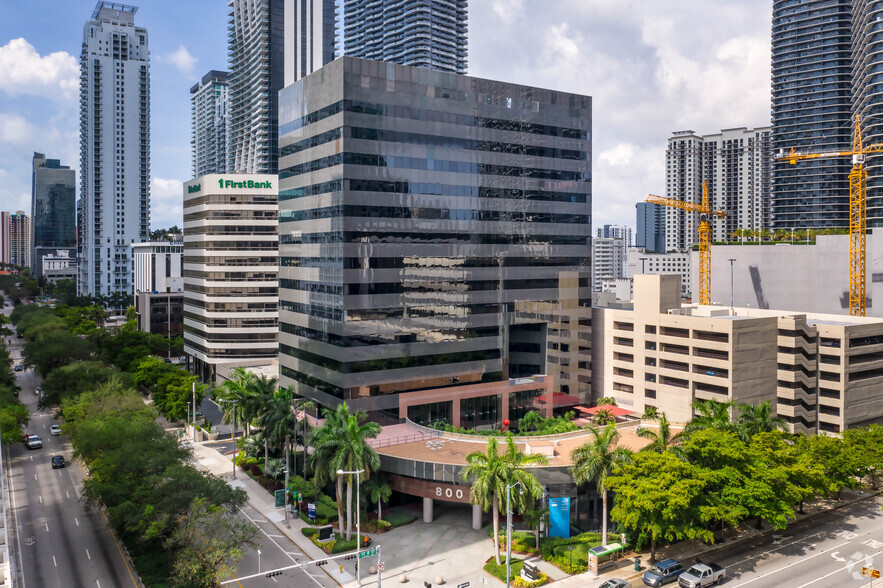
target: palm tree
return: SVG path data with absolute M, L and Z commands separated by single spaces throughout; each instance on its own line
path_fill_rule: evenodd
M 516 496 L 516 510 L 530 500 L 538 500 L 542 494 L 542 487 L 534 475 L 526 470 L 529 466 L 542 465 L 548 462 L 545 456 L 538 454 L 527 455 L 518 450 L 511 434 L 506 436 L 506 447 L 500 456 L 497 438 L 489 437 L 486 452 L 476 451 L 466 456 L 466 465 L 461 471 L 461 477 L 465 480 L 472 480 L 470 502 L 480 505 L 483 511 L 492 510 L 495 553 L 497 565 L 501 564 L 499 549 L 499 504 L 502 497 L 506 496 L 507 488 L 518 482 L 523 489 L 522 494 Z
M 258 377 L 253 377 L 247 386 L 247 393 L 242 400 L 243 404 L 242 415 L 247 427 L 249 423 L 258 419 L 265 413 L 272 404 L 278 379 L 276 378 L 270 378 L 262 374 Z M 263 434 L 264 444 L 264 463 L 266 464 L 269 457 L 269 437 Z
M 642 428 L 636 434 L 651 441 L 652 442 L 641 450 L 662 453 L 669 450 L 676 450 L 683 440 L 683 432 L 672 435 L 670 424 L 664 412 L 659 416 L 659 428 L 658 432 L 646 427 Z
M 262 430 L 266 440 L 277 447 L 284 447 L 285 451 L 284 461 L 286 468 L 290 468 L 289 458 L 290 450 L 290 435 L 295 419 L 292 409 L 292 394 L 289 389 L 277 390 L 258 418 L 257 423 Z
M 377 503 L 378 520 L 382 520 L 382 514 L 381 507 L 383 502 L 388 502 L 389 498 L 391 497 L 392 491 L 388 484 L 382 483 L 375 478 L 370 478 L 365 485 L 365 493 L 369 501 Z
M 547 523 L 550 512 L 548 508 L 542 507 L 541 502 L 531 505 L 521 512 L 522 517 L 524 524 L 530 528 L 534 533 L 535 543 L 534 547 L 539 550 L 539 533 L 540 525 L 545 522 Z
M 773 410 L 770 401 L 765 401 L 756 406 L 746 403 L 740 403 L 737 405 L 740 410 L 738 421 L 740 432 L 746 440 L 758 433 L 779 430 L 784 432 L 788 432 L 788 425 L 784 418 L 780 416 L 773 416 Z
M 337 476 L 338 509 L 341 519 L 340 497 L 342 493 L 342 483 L 346 482 L 347 498 L 347 514 L 346 539 L 350 540 L 352 527 L 352 502 L 353 474 L 338 476 L 337 470 L 352 471 L 363 470 L 359 481 L 369 479 L 372 472 L 379 470 L 380 460 L 375 450 L 367 443 L 366 439 L 375 437 L 381 432 L 381 427 L 378 423 L 365 420 L 367 415 L 364 411 L 351 412 L 344 401 L 333 410 L 327 409 L 323 411 L 327 423 L 315 431 L 312 438 L 315 451 L 312 457 L 314 466 L 325 463 L 325 476 Z
M 615 415 L 608 409 L 602 409 L 595 412 L 593 420 L 595 424 L 600 425 L 607 425 L 614 424 L 616 421 Z
M 714 400 L 698 400 L 693 403 L 693 409 L 697 414 L 686 426 L 684 430 L 684 435 L 688 436 L 696 431 L 710 428 L 722 431 L 737 432 L 738 427 L 731 421 L 730 411 L 735 405 L 735 401 L 722 402 Z
M 234 411 L 238 410 L 239 414 L 244 414 L 242 410 L 247 403 L 247 398 L 250 393 L 250 385 L 256 376 L 242 367 L 237 367 L 231 374 L 229 379 L 221 385 L 221 397 L 225 400 L 231 401 L 223 403 L 223 422 L 229 424 L 235 419 Z
M 607 501 L 606 480 L 620 465 L 631 461 L 631 453 L 627 448 L 617 446 L 620 435 L 615 425 L 610 424 L 600 431 L 594 428 L 589 429 L 592 439 L 572 452 L 571 457 L 571 474 L 576 484 L 580 485 L 594 481 L 602 498 L 602 545 L 607 546 Z

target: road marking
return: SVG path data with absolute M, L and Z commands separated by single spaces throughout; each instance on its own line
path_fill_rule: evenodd
M 269 537 L 276 538 L 284 538 L 284 535 L 272 534 L 268 534 L 267 536 Z
M 49 530 L 48 523 L 44 523 L 46 528 L 46 531 L 49 532 Z
M 730 588 L 737 588 L 740 586 L 744 586 L 763 578 L 780 572 L 797 563 L 802 563 L 808 560 L 833 550 L 838 549 L 850 543 L 848 541 L 832 547 L 801 559 L 797 562 L 790 563 L 786 565 L 741 583 L 733 586 Z M 733 567 L 739 564 L 732 564 L 728 567 Z
M 804 588 L 811 585 L 836 573 L 845 570 L 855 567 L 858 563 L 863 562 L 882 552 L 882 551 L 878 551 L 874 553 L 866 555 L 864 558 L 857 560 L 853 561 L 849 564 L 843 567 L 837 569 L 827 574 L 802 585 L 797 588 Z
M 84 550 L 86 551 L 87 557 L 90 561 L 91 560 L 91 556 L 88 549 Z
M 100 588 L 100 584 L 99 580 L 96 579 L 96 582 L 97 588 Z
M 35 472 L 34 477 L 34 479 L 37 480 L 37 475 Z
M 70 499 L 70 496 L 68 491 L 65 491 L 67 498 Z
M 79 526 L 78 518 L 76 516 L 75 519 L 76 526 Z
M 276 540 L 265 531 L 246 513 L 244 509 L 240 509 L 241 514 L 247 518 L 253 524 L 265 535 L 269 538 L 272 543 L 283 553 L 289 557 L 292 562 L 296 563 L 300 563 L 288 552 L 283 549 Z M 324 588 L 321 583 L 311 576 L 307 574 L 320 588 Z M 290 539 L 288 540 L 293 542 L 294 542 Z M 303 570 L 305 568 L 299 568 Z
M 20 537 L 21 533 L 20 532 L 18 516 L 15 515 L 16 508 L 15 503 L 14 476 L 8 476 L 9 482 L 10 497 L 12 509 L 10 511 L 15 522 L 16 531 L 15 535 L 18 548 L 19 570 L 21 574 L 22 586 L 24 588 L 26 584 L 24 574 L 21 544 Z M 9 463 L 9 453 L 7 449 L 6 456 L 6 463 Z
M 43 502 L 42 495 L 39 495 L 39 501 L 42 505 Z
M 57 563 L 56 558 L 54 555 L 52 556 L 53 562 L 55 567 L 57 568 Z
M 770 554 L 796 543 L 801 543 L 808 539 L 822 534 L 822 532 L 818 532 L 811 535 L 809 535 L 801 539 L 790 542 L 761 553 L 757 555 L 751 556 L 729 565 L 733 567 L 741 564 Z M 815 547 L 815 543 L 808 546 L 811 547 Z

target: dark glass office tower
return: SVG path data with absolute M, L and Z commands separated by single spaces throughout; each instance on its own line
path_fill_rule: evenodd
M 852 100 L 851 0 L 774 0 L 772 24 L 772 147 L 774 153 L 792 149 L 824 152 L 850 149 L 852 140 Z M 809 159 L 792 166 L 786 161 L 774 162 L 772 172 L 772 224 L 777 229 L 848 227 L 848 177 L 852 161 L 847 157 Z
M 858 114 L 861 118 L 865 145 L 883 143 L 883 60 L 883 3 L 879 0 L 857 0 L 852 3 L 853 89 L 853 114 Z M 879 154 L 871 154 L 866 157 L 865 168 L 868 172 L 867 210 L 868 227 L 883 227 L 883 157 Z
M 55 254 L 55 250 L 67 249 L 72 257 L 76 257 L 76 232 L 75 171 L 68 166 L 62 166 L 59 159 L 46 159 L 44 154 L 35 152 L 33 158 L 31 215 L 31 262 L 33 273 L 38 276 L 42 274 L 42 254 Z
M 591 297 L 588 278 L 591 226 L 591 97 L 417 68 L 343 57 L 280 92 L 280 189 L 279 198 L 280 282 L 280 385 L 297 384 L 299 393 L 328 405 L 342 400 L 365 410 L 397 410 L 399 395 L 408 391 L 498 381 L 545 367 L 540 337 L 543 326 L 515 323 L 532 320 L 515 309 L 559 303 L 562 272 L 582 272 L 574 290 L 585 304 Z
M 465 74 L 467 69 L 468 0 L 344 0 L 344 17 L 343 38 L 345 55 L 367 59 L 378 60 L 454 73 Z

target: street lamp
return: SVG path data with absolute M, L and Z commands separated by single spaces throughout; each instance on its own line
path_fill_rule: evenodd
M 238 400 L 232 399 L 221 399 L 221 402 L 230 403 L 233 405 L 233 430 L 232 434 L 233 446 L 233 460 L 232 458 L 233 466 L 232 477 L 236 480 L 236 466 L 235 462 L 236 452 L 236 416 L 235 407 Z
M 259 549 L 257 549 L 258 561 L 258 573 L 262 572 L 261 571 L 261 550 Z
M 511 489 L 517 486 L 522 486 L 520 481 L 507 486 L 506 494 L 507 496 L 507 545 L 506 568 L 506 587 L 510 588 L 511 562 L 511 528 L 512 524 L 511 519 L 512 512 L 511 511 Z
M 364 472 L 364 468 L 356 471 L 345 471 L 340 468 L 337 472 L 338 476 L 343 475 L 357 475 L 357 485 L 356 524 L 357 535 L 356 546 L 356 571 L 358 584 L 361 585 L 360 576 L 361 569 L 359 565 L 359 554 L 361 546 L 360 535 L 360 498 L 359 494 L 360 486 L 360 475 Z
M 573 564 L 572 561 L 572 554 L 575 547 L 576 546 L 569 546 L 568 549 L 570 553 L 570 561 L 571 573 L 572 571 Z
M 728 258 L 731 266 L 731 312 L 733 311 L 734 305 L 734 266 L 735 258 Z

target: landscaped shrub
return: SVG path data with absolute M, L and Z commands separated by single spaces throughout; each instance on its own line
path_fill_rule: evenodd
M 398 527 L 409 524 L 417 519 L 417 516 L 410 512 L 402 510 L 385 510 L 384 513 L 386 520 L 394 527 Z
M 517 560 L 513 558 L 511 563 L 510 570 L 511 585 L 522 588 L 532 588 L 545 585 L 549 582 L 549 577 L 540 571 L 539 578 L 536 582 L 526 582 L 520 578 L 520 574 L 523 567 L 523 560 Z M 506 560 L 504 556 L 498 566 L 493 558 L 484 565 L 484 570 L 505 583 L 506 577 Z
M 249 470 L 252 476 L 259 477 L 261 477 L 263 472 L 257 464 L 252 464 L 249 466 Z
M 569 574 L 582 573 L 587 571 L 587 559 L 588 549 L 601 544 L 600 533 L 587 532 L 568 538 L 547 538 L 541 541 L 540 553 L 543 560 L 550 562 Z M 619 534 L 608 533 L 608 542 L 618 542 L 620 538 Z M 572 554 L 568 548 L 570 545 L 575 547 Z
M 314 527 L 305 527 L 301 529 L 302 534 L 307 537 L 312 537 L 312 536 L 317 534 L 318 533 L 318 529 Z

